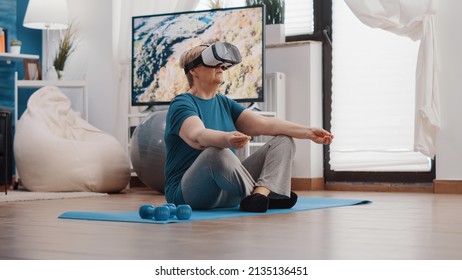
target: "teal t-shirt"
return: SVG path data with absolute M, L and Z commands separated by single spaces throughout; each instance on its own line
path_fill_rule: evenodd
M 245 108 L 240 104 L 233 100 L 221 94 L 216 95 L 210 99 L 201 99 L 189 93 L 185 93 L 175 97 L 170 106 L 167 114 L 164 138 L 166 146 L 165 181 L 165 193 L 167 201 L 177 204 L 183 204 L 185 203 L 181 189 L 181 180 L 184 174 L 193 163 L 202 151 L 191 147 L 180 138 L 179 132 L 184 120 L 191 116 L 196 116 L 200 118 L 206 128 L 228 132 L 236 130 L 234 123 Z

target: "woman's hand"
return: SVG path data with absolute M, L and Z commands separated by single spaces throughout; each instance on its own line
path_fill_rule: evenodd
M 332 141 L 334 137 L 331 133 L 323 129 L 315 127 L 310 127 L 308 130 L 308 138 L 312 140 L 314 142 L 320 144 L 328 145 L 328 144 L 332 143 Z
M 238 149 L 244 147 L 251 139 L 251 137 L 247 135 L 237 131 L 232 131 L 234 132 L 228 132 L 227 136 L 227 141 L 230 147 Z

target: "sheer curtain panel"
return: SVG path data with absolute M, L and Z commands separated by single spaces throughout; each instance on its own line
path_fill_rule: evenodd
M 383 29 L 394 33 L 400 35 L 408 37 L 415 41 L 420 40 L 420 45 L 416 67 L 415 128 L 414 149 L 430 157 L 434 157 L 435 153 L 435 143 L 436 133 L 440 125 L 437 53 L 435 39 L 435 27 L 436 1 L 432 0 L 345 0 L 348 5 L 355 15 L 365 24 L 371 27 Z

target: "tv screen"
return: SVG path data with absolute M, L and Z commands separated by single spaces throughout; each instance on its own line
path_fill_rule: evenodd
M 242 57 L 241 63 L 224 72 L 224 83 L 219 87 L 219 92 L 239 102 L 263 102 L 264 56 L 264 6 L 245 7 L 163 14 L 132 17 L 132 106 L 138 106 L 167 105 L 177 95 L 188 91 L 189 86 L 183 69 L 179 67 L 179 60 L 182 53 L 195 46 L 202 44 L 211 44 L 218 41 L 231 43 L 238 47 Z

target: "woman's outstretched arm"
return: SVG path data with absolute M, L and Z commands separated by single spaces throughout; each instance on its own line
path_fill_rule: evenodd
M 329 132 L 321 128 L 314 127 L 310 127 L 291 122 L 273 117 L 265 117 L 249 110 L 244 110 L 236 121 L 236 126 L 239 131 L 247 135 L 253 136 L 264 135 L 268 135 L 272 136 L 279 135 L 286 135 L 294 138 L 311 140 L 316 143 L 326 145 L 331 143 L 334 136 Z

